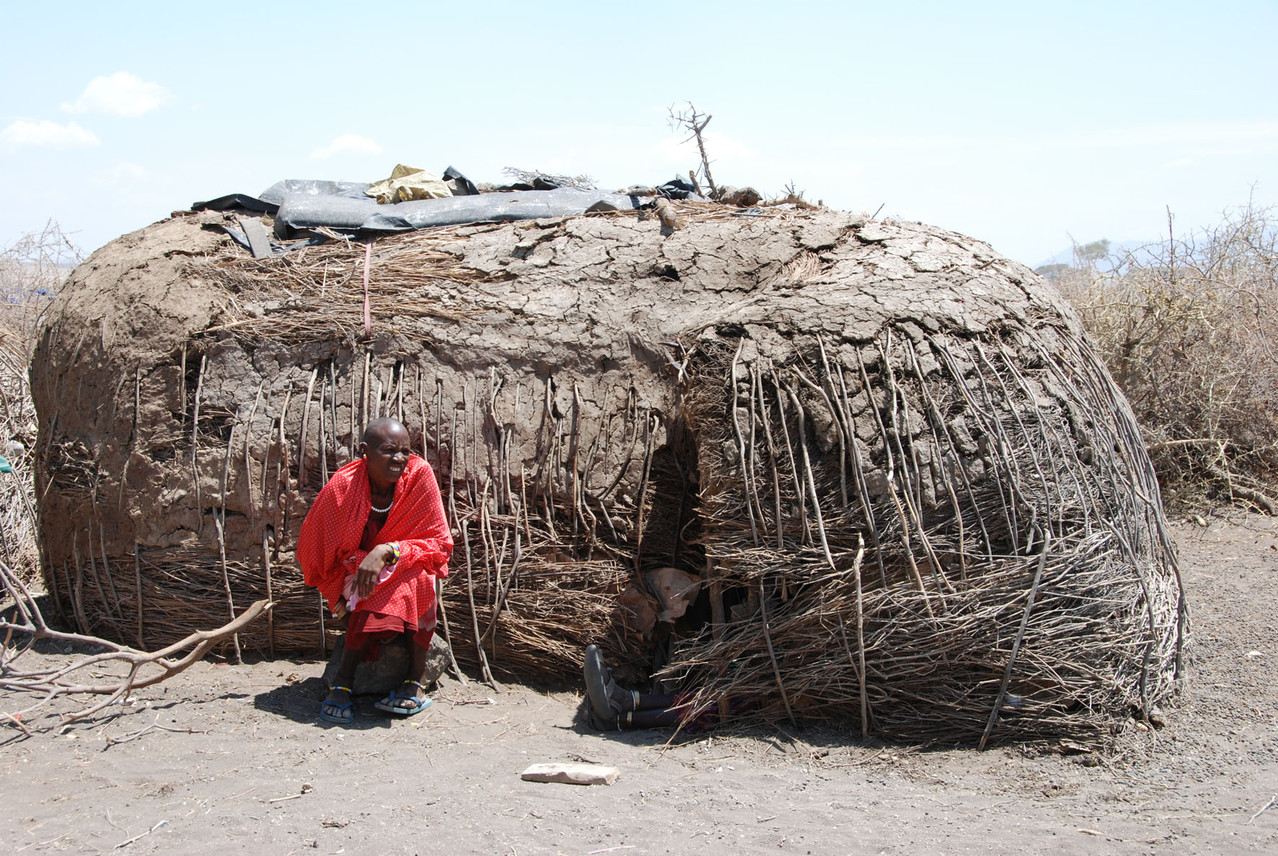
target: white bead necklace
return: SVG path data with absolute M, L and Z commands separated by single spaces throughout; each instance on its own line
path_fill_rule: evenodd
M 373 512 L 381 514 L 382 513 L 386 513 L 390 511 L 393 505 L 393 497 L 392 500 L 388 505 L 383 508 L 379 508 L 371 503 L 370 499 L 370 507 Z

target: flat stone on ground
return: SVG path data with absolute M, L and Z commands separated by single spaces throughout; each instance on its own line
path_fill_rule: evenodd
M 619 768 L 609 766 L 578 762 L 535 763 L 523 771 L 521 778 L 526 781 L 585 785 L 612 784 L 620 774 Z

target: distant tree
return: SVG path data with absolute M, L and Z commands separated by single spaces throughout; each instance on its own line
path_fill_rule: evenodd
M 40 586 L 38 551 L 36 538 L 31 449 L 35 446 L 37 432 L 36 419 L 29 388 L 29 368 L 36 339 L 39 318 L 59 290 L 75 264 L 82 260 L 80 251 L 54 221 L 49 221 L 41 231 L 26 234 L 8 247 L 0 246 L 0 451 L 14 474 L 0 477 L 0 553 L 6 572 L 13 572 L 25 585 Z
M 1108 255 L 1111 242 L 1107 239 L 1102 239 L 1077 247 L 1076 252 L 1083 258 L 1097 260 L 1101 259 Z
M 1075 244 L 1074 251 L 1076 266 L 1086 269 L 1094 268 L 1109 256 L 1111 242 L 1107 239 L 1100 239 L 1083 245 Z
M 1035 268 L 1035 272 L 1049 281 L 1054 283 L 1058 283 L 1068 275 L 1071 271 L 1075 270 L 1071 265 L 1063 263 L 1052 263 Z

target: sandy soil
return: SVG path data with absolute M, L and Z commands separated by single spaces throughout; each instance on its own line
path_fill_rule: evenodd
M 239 667 L 205 662 L 96 721 L 25 737 L 11 726 L 0 731 L 0 785 L 4 792 L 0 839 L 9 853 L 261 853 L 500 854 L 811 853 L 1251 853 L 1278 852 L 1278 635 L 1278 520 L 1236 515 L 1177 525 L 1175 531 L 1194 614 L 1195 648 L 1187 699 L 1162 730 L 1144 733 L 1129 723 L 1112 754 L 1064 754 L 1058 745 L 1006 746 L 983 752 L 864 743 L 835 732 L 793 729 L 702 737 L 667 745 L 667 735 L 653 730 L 601 736 L 581 725 L 581 696 L 444 681 L 429 712 L 394 723 L 364 704 L 352 729 L 321 725 L 317 719 L 323 663 L 278 661 Z M 622 773 L 612 786 L 525 783 L 519 775 L 532 762 L 583 760 L 616 766 Z M 49 649 L 39 657 L 61 664 L 71 655 Z M 16 709 L 24 700 L 0 695 L 0 710 Z

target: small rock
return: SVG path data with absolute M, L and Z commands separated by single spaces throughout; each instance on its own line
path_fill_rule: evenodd
M 583 785 L 612 784 L 620 774 L 616 767 L 576 762 L 533 764 L 521 773 L 522 780 L 549 783 L 559 783 Z
M 747 208 L 758 204 L 762 198 L 758 191 L 751 187 L 736 188 L 729 186 L 720 189 L 718 201 L 723 204 L 732 205 L 742 208 Z
M 357 696 L 369 695 L 384 696 L 401 685 L 409 669 L 411 654 L 411 641 L 406 633 L 400 635 L 382 644 L 379 656 L 376 660 L 361 662 L 357 668 L 352 693 Z M 436 682 L 446 669 L 448 660 L 448 644 L 437 634 L 432 640 L 428 657 L 424 683 L 429 686 Z M 327 686 L 333 685 L 344 650 L 343 639 L 336 645 L 322 678 Z

